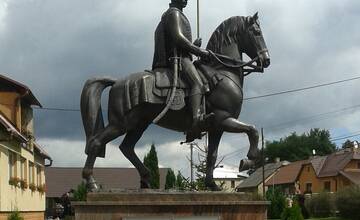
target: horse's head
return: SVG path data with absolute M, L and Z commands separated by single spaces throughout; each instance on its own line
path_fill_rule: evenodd
M 258 65 L 265 68 L 269 66 L 270 64 L 270 58 L 268 50 L 259 24 L 258 17 L 258 13 L 256 13 L 252 16 L 246 17 L 245 28 L 246 37 L 245 39 L 243 38 L 245 45 L 241 45 L 243 50 L 247 55 L 253 59 L 254 58 L 258 56 L 259 58 Z M 240 44 L 237 45 L 240 47 Z
M 207 49 L 219 54 L 221 54 L 237 59 L 242 58 L 241 54 L 244 53 L 248 55 L 252 59 L 258 57 L 257 64 L 261 69 L 270 66 L 270 57 L 266 45 L 265 41 L 262 34 L 258 19 L 258 12 L 253 16 L 244 17 L 242 16 L 238 16 L 232 17 L 226 20 L 219 25 L 212 35 L 207 46 Z

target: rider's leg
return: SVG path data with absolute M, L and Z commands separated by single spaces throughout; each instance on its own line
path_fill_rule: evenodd
M 184 57 L 183 59 L 182 57 L 182 62 L 183 74 L 184 72 L 188 81 L 191 85 L 191 90 L 189 100 L 191 108 L 193 119 L 193 128 L 196 127 L 200 119 L 201 115 L 201 110 L 200 110 L 203 93 L 203 84 L 200 77 L 197 72 L 197 71 L 190 58 Z

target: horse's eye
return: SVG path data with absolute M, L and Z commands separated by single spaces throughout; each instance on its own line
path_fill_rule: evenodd
M 258 36 L 261 35 L 261 30 L 257 28 L 253 28 L 253 31 L 254 35 Z

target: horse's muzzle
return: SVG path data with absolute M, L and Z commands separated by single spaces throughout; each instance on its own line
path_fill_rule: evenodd
M 262 67 L 265 68 L 267 68 L 270 64 L 270 56 L 267 50 L 265 51 L 264 51 L 259 54 L 260 62 L 262 63 Z
M 248 170 L 255 167 L 255 161 L 246 159 L 244 159 L 240 161 L 239 168 L 239 172 L 241 172 L 247 170 Z

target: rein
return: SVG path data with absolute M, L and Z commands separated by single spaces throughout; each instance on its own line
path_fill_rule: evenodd
M 246 76 L 253 72 L 263 72 L 263 67 L 259 67 L 255 65 L 253 65 L 253 63 L 259 60 L 259 56 L 257 56 L 253 59 L 247 62 L 241 61 L 243 60 L 238 60 L 224 55 L 215 53 L 213 51 L 209 50 L 209 54 L 219 63 L 224 66 L 230 68 L 237 69 L 245 67 L 249 67 L 253 69 L 243 69 L 243 72 L 247 72 L 243 75 Z M 236 64 L 232 64 L 226 63 L 220 59 L 224 59 L 230 61 L 228 62 L 238 63 Z

